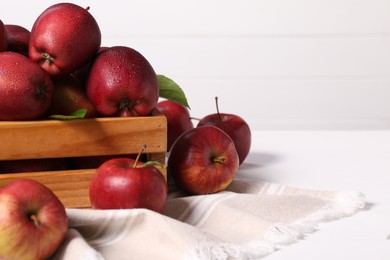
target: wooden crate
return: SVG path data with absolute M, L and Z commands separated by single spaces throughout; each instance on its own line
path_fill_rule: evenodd
M 149 160 L 157 160 L 165 165 L 165 160 L 167 144 L 167 127 L 166 118 L 156 110 L 151 116 L 120 118 L 107 118 L 79 119 L 66 121 L 54 120 L 20 121 L 0 121 L 0 160 L 34 159 L 43 158 L 61 158 L 108 155 L 138 154 L 143 144 L 147 146 L 145 152 Z M 88 188 L 91 178 L 97 169 L 81 169 L 79 170 L 72 170 L 37 172 L 0 174 L 0 187 L 17 178 L 29 178 L 37 180 L 50 188 L 59 198 L 67 208 L 87 208 L 91 206 L 89 201 Z M 161 171 L 166 174 L 164 170 Z

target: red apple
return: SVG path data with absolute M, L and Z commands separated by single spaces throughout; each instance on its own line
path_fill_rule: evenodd
M 81 68 L 73 72 L 72 73 L 71 75 L 82 83 L 82 84 L 85 89 L 86 82 L 88 78 L 90 68 L 93 61 L 96 56 L 102 51 L 108 48 L 109 47 L 101 46 L 99 49 L 98 53 L 85 65 Z
M 167 130 L 168 134 L 167 139 L 168 142 L 167 147 L 169 152 L 172 145 L 177 138 L 183 133 L 193 128 L 194 128 L 193 124 L 191 120 L 189 110 L 184 106 L 176 102 L 169 100 L 165 100 L 159 102 L 156 107 L 167 119 Z
M 64 239 L 68 228 L 67 216 L 64 206 L 52 191 L 42 184 L 36 181 L 28 179 L 18 179 L 3 187 L 0 191 L 0 259 L 29 259 L 33 260 L 40 259 L 46 259 L 54 253 Z
M 7 32 L 4 25 L 2 21 L 0 19 L 0 52 L 5 51 L 7 50 L 8 42 L 7 36 Z
M 134 160 L 129 158 L 115 158 L 105 162 L 98 168 L 91 181 L 89 188 L 89 195 L 92 207 L 98 209 L 121 209 L 144 208 L 152 210 L 161 213 L 164 209 L 167 197 L 167 183 L 161 172 L 156 168 L 152 166 L 146 167 L 139 166 L 138 159 Z
M 25 120 L 36 119 L 44 115 L 50 106 L 53 92 L 53 83 L 48 73 L 35 63 L 28 58 L 18 53 L 8 51 L 6 52 L 0 52 L 0 120 Z
M 131 48 L 123 46 L 115 46 L 104 50 L 99 53 L 92 64 L 87 82 L 86 89 L 88 98 L 102 116 L 126 116 L 149 115 L 154 109 L 158 101 L 159 95 L 159 90 L 156 73 L 145 57 L 135 50 Z
M 51 115 L 55 114 L 60 115 L 68 115 L 78 110 L 83 108 L 87 109 L 87 114 L 86 112 L 85 118 L 93 118 L 99 116 L 95 108 L 91 103 L 87 97 L 83 85 L 77 79 L 70 75 L 58 79 L 54 79 L 54 90 L 52 104 L 50 108 L 48 113 Z
M 6 24 L 5 27 L 7 32 L 8 42 L 8 50 L 16 52 L 28 57 L 28 53 L 30 36 L 30 31 L 20 25 Z
M 172 176 L 178 187 L 192 194 L 209 194 L 218 192 L 224 190 L 233 180 L 237 173 L 239 165 L 239 158 L 232 139 L 224 132 L 218 128 L 213 126 L 204 126 L 192 129 L 186 132 L 179 137 L 173 145 L 170 152 L 168 160 L 168 175 Z
M 75 4 L 69 3 L 60 3 L 51 6 L 41 13 L 34 23 L 31 32 L 29 47 L 29 56 L 33 61 L 38 63 L 53 76 L 63 76 L 71 73 L 87 64 L 98 51 L 101 43 L 101 34 L 100 29 L 96 21 L 89 11 L 89 8 L 83 8 Z
M 216 97 L 217 113 L 208 115 L 204 117 L 199 121 L 197 126 L 213 125 L 219 128 L 228 134 L 232 139 L 238 152 L 240 164 L 242 164 L 246 158 L 249 153 L 251 145 L 251 131 L 248 124 L 243 118 L 239 116 L 234 114 L 220 113 L 218 107 L 218 101 Z

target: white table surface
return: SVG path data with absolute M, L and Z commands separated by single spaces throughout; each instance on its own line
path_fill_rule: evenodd
M 264 258 L 268 260 L 310 259 L 323 260 L 338 259 L 373 259 L 377 260 L 390 259 L 390 198 L 390 131 L 253 131 L 252 136 L 252 144 L 251 151 L 238 173 L 241 176 L 257 178 L 267 181 L 296 187 L 326 190 L 355 190 L 363 192 L 366 196 L 367 205 L 365 209 L 350 217 L 320 224 L 317 231 L 308 235 L 297 243 L 285 247 Z

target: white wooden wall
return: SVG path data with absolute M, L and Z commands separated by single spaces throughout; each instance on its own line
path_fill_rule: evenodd
M 148 59 L 158 73 L 170 77 L 180 84 L 187 95 L 194 118 L 215 112 L 214 97 L 219 95 L 221 111 L 238 114 L 245 118 L 253 129 L 390 129 L 390 0 L 200 0 L 194 1 L 176 0 L 88 1 L 73 1 L 82 6 L 88 6 L 101 27 L 104 46 L 125 45 L 137 49 Z M 11 1 L 0 0 L 0 18 L 5 23 L 20 24 L 30 29 L 36 17 L 48 6 L 59 1 Z

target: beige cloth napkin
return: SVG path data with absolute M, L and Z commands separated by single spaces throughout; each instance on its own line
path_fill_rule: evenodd
M 164 214 L 160 214 L 144 209 L 118 210 L 67 209 L 70 227 L 67 238 L 52 259 L 70 260 L 81 259 L 105 259 L 109 260 L 136 259 L 258 259 L 285 245 L 296 242 L 315 229 L 318 223 L 352 215 L 364 207 L 365 199 L 363 194 L 353 191 L 344 191 L 338 192 L 301 189 L 250 179 L 241 179 L 237 178 L 226 191 L 211 195 L 195 196 L 185 196 L 179 192 L 170 193 Z

